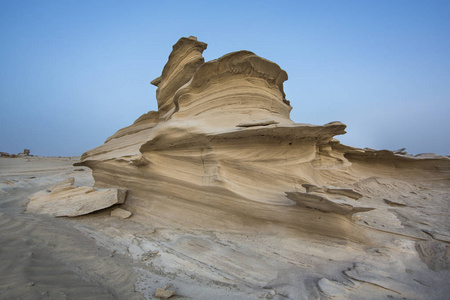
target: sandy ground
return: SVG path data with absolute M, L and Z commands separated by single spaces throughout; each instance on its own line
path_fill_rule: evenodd
M 0 299 L 86 299 L 141 299 L 140 295 L 134 291 L 134 276 L 131 260 L 119 254 L 111 255 L 111 250 L 97 245 L 93 239 L 74 228 L 70 218 L 53 218 L 42 215 L 29 215 L 24 213 L 28 202 L 28 196 L 37 191 L 45 189 L 48 185 L 70 176 L 75 176 L 78 184 L 87 184 L 92 183 L 89 172 L 83 168 L 77 168 L 84 171 L 74 171 L 72 164 L 79 158 L 4 158 L 0 158 L 0 183 L 1 187 L 0 202 Z
M 92 185 L 93 181 L 90 169 L 83 167 L 72 167 L 73 162 L 79 161 L 79 157 L 30 157 L 28 158 L 0 158 L 0 299 L 153 299 L 157 288 L 170 288 L 178 293 L 170 299 L 244 299 L 253 298 L 246 292 L 231 287 L 187 277 L 178 278 L 176 274 L 169 274 L 151 266 L 147 258 L 143 257 L 139 247 L 133 250 L 132 243 L 118 242 L 103 234 L 102 231 L 120 230 L 125 222 L 129 228 L 133 228 L 133 222 L 109 216 L 110 209 L 82 217 L 72 218 L 55 218 L 44 215 L 25 214 L 30 195 L 66 178 L 75 176 L 75 185 Z M 145 228 L 134 228 L 134 232 L 145 232 Z M 115 237 L 120 238 L 120 234 Z

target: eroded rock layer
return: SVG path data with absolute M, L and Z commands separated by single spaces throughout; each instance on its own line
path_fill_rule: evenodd
M 72 177 L 51 186 L 47 189 L 36 193 L 31 196 L 26 212 L 28 213 L 47 214 L 56 217 L 66 216 L 73 217 L 84 215 L 100 210 L 104 209 L 116 204 L 122 204 L 126 197 L 126 191 L 119 189 L 96 189 L 91 187 L 85 186 L 78 187 L 74 185 L 74 178 Z
M 92 168 L 97 187 L 114 187 L 127 189 L 130 195 L 124 207 L 133 213 L 132 219 L 144 225 L 156 227 L 285 237 L 284 257 L 291 263 L 300 267 L 293 244 L 331 239 L 336 239 L 369 257 L 379 258 L 377 270 L 373 275 L 368 270 L 373 267 L 370 261 L 360 260 L 335 277 L 325 272 L 313 271 L 309 280 L 315 281 L 315 291 L 305 287 L 305 294 L 314 297 L 320 295 L 348 298 L 369 297 L 375 288 L 383 296 L 393 294 L 427 299 L 427 288 L 405 272 L 405 267 L 414 261 L 433 267 L 433 256 L 443 257 L 447 267 L 449 260 L 450 225 L 448 198 L 450 174 L 450 158 L 437 156 L 411 157 L 402 152 L 367 150 L 342 145 L 334 137 L 345 133 L 345 124 L 333 122 L 324 125 L 296 124 L 288 118 L 291 107 L 284 94 L 283 85 L 288 75 L 279 66 L 248 51 L 235 52 L 205 63 L 201 54 L 207 45 L 191 37 L 181 39 L 175 45 L 161 76 L 152 82 L 157 87 L 158 112 L 145 113 L 132 125 L 118 131 L 102 145 L 83 154 L 81 164 Z M 222 271 L 262 288 L 281 275 L 243 270 L 240 275 L 225 266 Z M 406 244 L 394 246 L 386 256 L 402 265 L 393 267 L 375 254 L 365 252 L 368 248 L 384 247 L 393 242 Z M 220 262 L 220 256 L 212 242 L 201 241 L 202 249 L 207 248 Z M 212 256 L 196 257 L 194 252 L 177 244 L 170 247 L 178 247 L 196 260 L 208 260 Z M 415 271 L 423 277 L 428 273 L 425 267 Z M 397 278 L 384 276 L 388 271 L 401 275 Z M 298 294 L 285 292 L 295 299 Z M 430 243 L 441 245 L 431 247 Z

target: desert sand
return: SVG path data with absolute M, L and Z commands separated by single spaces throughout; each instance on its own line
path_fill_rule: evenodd
M 118 131 L 100 146 L 85 153 L 79 158 L 0 158 L 2 246 L 1 297 L 7 299 L 16 297 L 99 299 L 152 299 L 156 295 L 179 299 L 445 299 L 450 292 L 450 220 L 449 216 L 450 158 L 433 154 L 410 156 L 404 150 L 394 151 L 355 148 L 341 144 L 335 137 L 345 133 L 346 126 L 340 122 L 317 125 L 295 123 L 288 117 L 292 108 L 282 88 L 288 74 L 276 64 L 248 51 L 234 52 L 205 63 L 202 54 L 207 45 L 191 37 L 180 39 L 174 46 L 160 77 L 151 82 L 158 87 L 156 95 L 159 110 L 145 113 L 131 125 Z M 58 191 L 71 193 L 79 190 L 69 202 L 64 196 L 64 209 L 77 204 L 76 197 L 103 189 L 127 191 L 126 199 L 106 208 L 91 200 L 90 213 L 71 218 L 53 218 L 59 213 L 33 206 L 33 201 L 58 202 Z M 51 186 L 65 180 L 64 185 Z

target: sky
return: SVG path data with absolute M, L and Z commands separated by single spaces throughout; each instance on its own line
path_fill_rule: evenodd
M 321 125 L 333 121 L 340 121 L 347 125 L 347 134 L 336 137 L 344 144 L 356 147 L 393 150 L 406 147 L 408 152 L 414 154 L 430 152 L 450 156 L 450 1 L 423 0 L 323 1 L 233 1 L 43 1 L 0 0 L 0 151 L 17 154 L 27 148 L 36 156 L 77 156 L 100 145 L 116 131 L 131 124 L 142 114 L 157 109 L 154 87 L 149 82 L 160 75 L 174 44 L 181 37 L 195 36 L 209 45 L 203 54 L 207 62 L 233 51 L 248 50 L 276 63 L 288 73 L 289 78 L 283 86 L 293 108 L 290 118 L 295 122 Z

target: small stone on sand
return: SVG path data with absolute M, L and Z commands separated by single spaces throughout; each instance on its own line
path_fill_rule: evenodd
M 118 217 L 124 219 L 129 218 L 132 214 L 131 212 L 121 208 L 117 208 L 113 210 L 110 215 L 113 217 Z
M 155 297 L 158 298 L 163 299 L 167 299 L 175 295 L 175 293 L 162 288 L 158 288 L 155 293 Z

